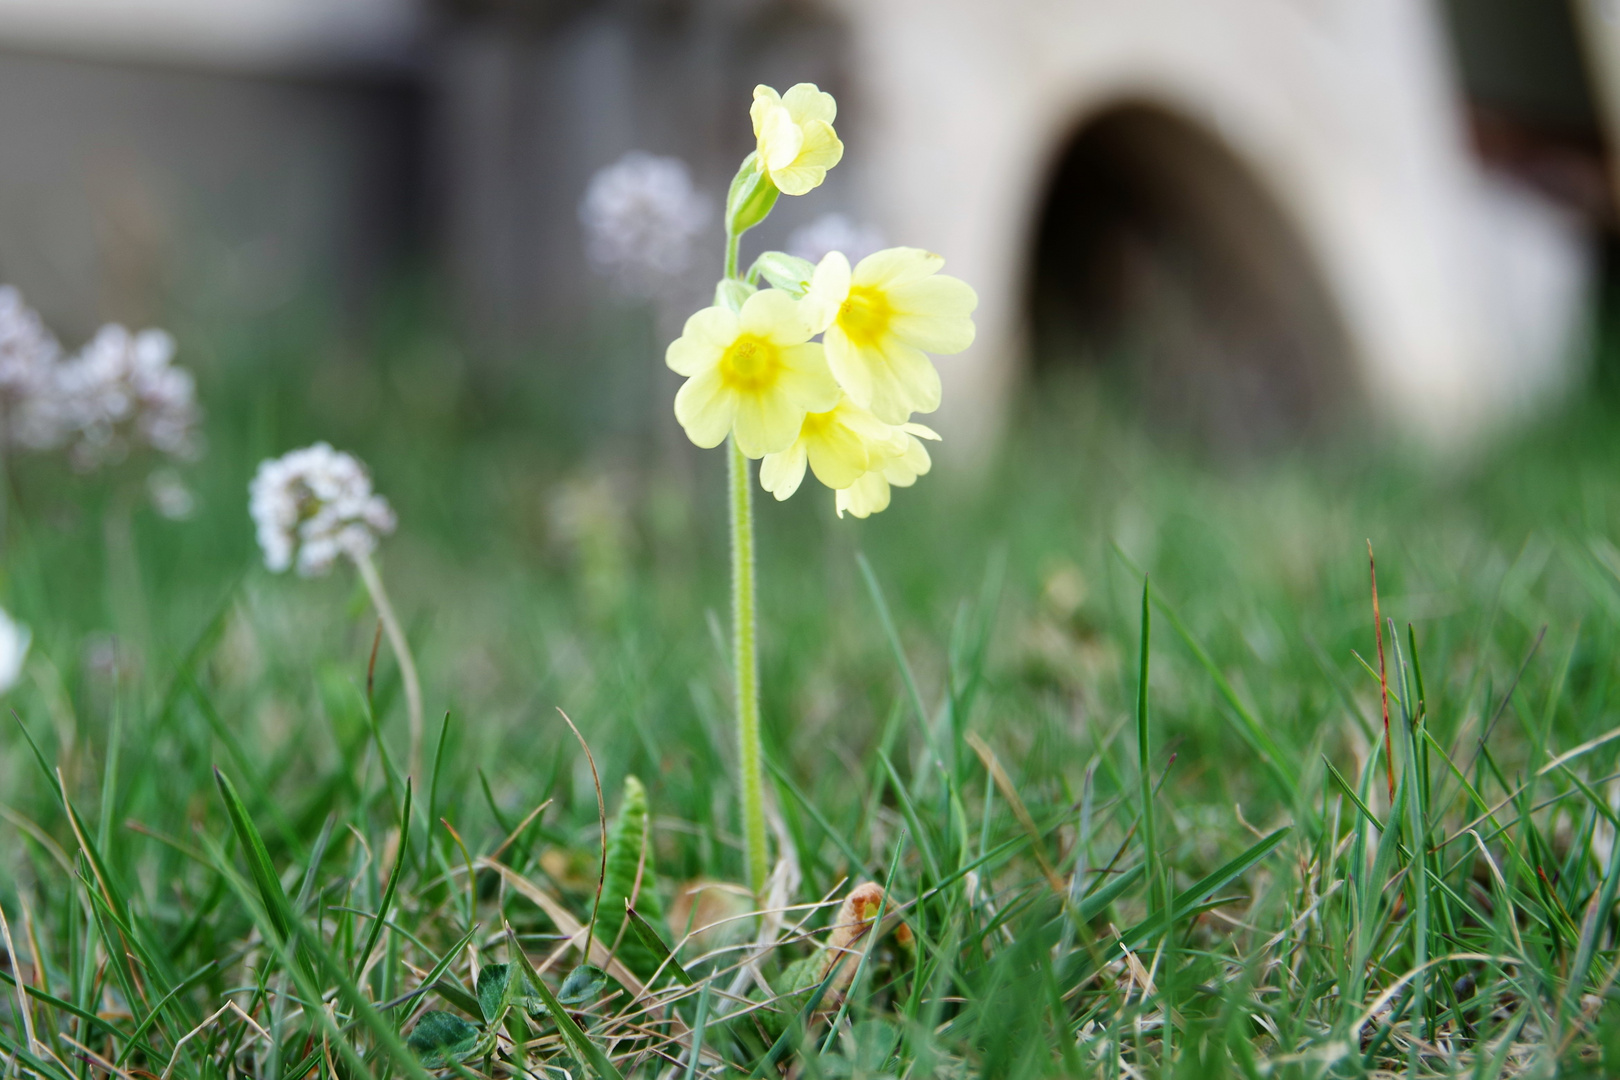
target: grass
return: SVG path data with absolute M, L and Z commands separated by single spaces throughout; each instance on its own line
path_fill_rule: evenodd
M 200 497 L 195 520 L 171 523 L 143 508 L 137 474 L 86 481 L 40 461 L 19 463 L 4 556 L 6 605 L 36 629 L 36 651 L 0 738 L 0 1076 L 76 1077 L 701 1076 L 1120 1076 L 1611 1075 L 1620 1069 L 1616 659 L 1620 652 L 1620 430 L 1610 406 L 1590 401 L 1467 462 L 1425 468 L 1398 451 L 1292 456 L 1216 469 L 1154 443 L 1087 391 L 1043 393 L 977 482 L 932 475 L 871 522 L 835 521 L 825 498 L 760 505 L 761 682 L 778 864 L 763 917 L 728 884 L 743 880 L 725 654 L 724 484 L 718 456 L 677 452 L 667 430 L 639 433 L 636 394 L 605 410 L 569 375 L 481 377 L 452 346 L 405 321 L 365 349 L 340 349 L 300 326 L 194 347 L 210 412 L 210 455 L 186 475 Z M 367 673 L 377 625 L 351 572 L 304 583 L 257 568 L 244 491 L 258 458 L 320 437 L 365 456 L 403 521 L 379 557 L 420 659 L 430 718 L 425 776 L 404 777 L 404 701 L 387 647 Z M 1365 544 L 1377 549 L 1384 656 L 1377 655 Z M 1388 792 L 1379 672 L 1386 671 L 1397 791 Z M 845 905 L 860 882 L 886 886 L 881 905 Z

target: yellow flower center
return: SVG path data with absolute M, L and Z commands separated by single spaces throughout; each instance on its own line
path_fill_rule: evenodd
M 782 366 L 779 348 L 769 340 L 753 335 L 743 335 L 725 350 L 720 360 L 719 371 L 724 385 L 729 389 L 746 392 L 758 392 L 768 388 L 776 382 Z
M 894 312 L 882 290 L 872 286 L 853 286 L 840 308 L 837 323 L 856 348 L 875 346 L 885 337 Z
M 822 436 L 835 421 L 836 409 L 823 412 L 806 414 L 801 430 L 801 438 L 812 439 Z

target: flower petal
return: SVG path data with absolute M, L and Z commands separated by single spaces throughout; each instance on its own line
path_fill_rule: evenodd
M 869 472 L 849 487 L 837 491 L 835 495 L 835 507 L 840 518 L 847 511 L 861 519 L 887 508 L 890 501 L 890 485 L 880 472 Z
M 764 489 L 773 494 L 778 501 L 784 501 L 796 492 L 801 484 L 806 471 L 807 453 L 804 441 L 800 439 L 786 450 L 766 455 L 762 461 L 759 472 L 760 483 Z
M 832 94 L 822 91 L 814 83 L 802 82 L 791 87 L 780 99 L 795 121 L 802 125 L 812 121 L 818 121 L 831 125 L 836 117 L 836 102 Z
M 891 289 L 920 280 L 938 271 L 945 264 L 942 256 L 918 248 L 899 247 L 881 250 L 862 259 L 854 268 L 853 279 L 855 284 L 877 286 Z
M 853 402 L 869 409 L 872 394 L 873 374 L 870 361 L 850 340 L 841 328 L 835 324 L 828 327 L 823 338 L 826 361 L 833 376 Z
M 761 135 L 765 118 L 769 113 L 783 105 L 782 98 L 774 88 L 760 83 L 754 90 L 750 113 L 756 138 Z
M 804 131 L 795 123 L 785 109 L 777 108 L 766 111 L 762 121 L 762 130 L 758 137 L 759 156 L 773 180 L 777 180 L 779 170 L 786 169 L 793 165 L 800 154 L 805 138 Z
M 814 120 L 801 126 L 802 138 L 797 157 L 793 163 L 795 167 L 818 167 L 825 171 L 837 165 L 842 159 L 844 147 L 831 124 L 818 120 Z
M 944 354 L 960 352 L 972 344 L 975 334 L 974 325 L 969 317 L 977 304 L 977 295 L 971 287 L 954 277 L 940 275 L 894 287 L 889 291 L 888 298 L 896 313 L 889 324 L 891 332 L 911 345 L 929 352 Z
M 725 389 L 717 367 L 712 367 L 684 383 L 675 396 L 674 413 L 692 442 L 702 448 L 713 448 L 723 442 L 732 429 L 737 397 Z
M 797 196 L 806 194 L 821 184 L 825 178 L 826 167 L 818 165 L 795 165 L 771 169 L 771 180 L 784 195 Z
M 815 333 L 825 331 L 837 317 L 839 308 L 848 296 L 851 278 L 851 268 L 846 256 L 837 250 L 825 255 L 815 268 L 805 295 L 800 302 L 804 316 Z
M 726 308 L 710 307 L 696 312 L 687 320 L 681 336 L 671 343 L 666 352 L 666 365 L 679 374 L 692 376 L 717 363 L 723 350 L 734 341 L 738 332 L 738 318 Z
M 797 439 L 806 411 L 783 393 L 753 393 L 737 395 L 733 427 L 738 446 L 746 457 L 757 459 L 769 454 L 786 450 Z
M 752 294 L 744 303 L 738 317 L 739 332 L 761 337 L 781 345 L 795 345 L 808 341 L 813 333 L 798 302 L 782 290 L 766 289 Z
M 783 368 L 778 377 L 778 389 L 782 394 L 807 411 L 820 412 L 834 408 L 842 394 L 828 367 L 824 347 L 816 342 L 781 348 L 781 357 Z
M 872 375 L 871 401 L 867 407 L 882 421 L 892 424 L 904 423 L 912 412 L 929 413 L 940 407 L 941 385 L 938 373 L 925 353 L 892 338 L 885 342 L 881 360 L 870 364 Z
M 865 441 L 842 423 L 835 422 L 828 425 L 814 437 L 800 440 L 806 447 L 809 465 L 818 480 L 834 490 L 850 486 L 869 471 L 871 461 Z

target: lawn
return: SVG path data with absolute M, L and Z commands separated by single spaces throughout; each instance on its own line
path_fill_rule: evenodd
M 1403 447 L 1365 443 L 1220 464 L 1148 434 L 1101 389 L 1050 381 L 1022 407 L 992 459 L 941 468 L 869 521 L 837 520 L 827 491 L 759 503 L 761 673 L 775 873 L 761 906 L 743 882 L 728 660 L 724 481 L 718 457 L 682 451 L 667 410 L 669 379 L 630 323 L 498 370 L 417 318 L 402 317 L 360 344 L 310 318 L 187 342 L 208 412 L 206 457 L 182 472 L 197 501 L 187 521 L 154 513 L 140 462 L 85 478 L 50 460 L 15 461 L 5 529 L 4 604 L 35 631 L 33 654 L 0 734 L 0 1076 L 314 1077 L 769 1074 L 804 1076 L 1611 1075 L 1620 1070 L 1617 814 L 1620 621 L 1620 412 L 1600 393 L 1466 458 L 1436 464 Z M 257 461 L 321 437 L 364 458 L 401 521 L 378 555 L 421 667 L 428 717 L 424 770 L 409 780 L 399 671 L 352 569 L 309 581 L 262 568 L 245 506 Z M 1385 762 L 1379 669 L 1386 671 L 1393 770 Z M 1367 541 L 1377 552 L 1381 661 L 1368 572 Z M 881 902 L 845 903 L 866 882 L 887 886 Z M 614 393 L 589 390 L 604 366 Z

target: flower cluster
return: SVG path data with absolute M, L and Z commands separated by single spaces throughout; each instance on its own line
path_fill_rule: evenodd
M 629 295 L 646 296 L 658 292 L 665 284 L 689 268 L 695 242 L 714 216 L 710 203 L 695 189 L 688 167 L 678 158 L 653 156 L 637 150 L 593 175 L 579 208 L 579 218 L 585 234 L 587 256 L 593 267 Z
M 48 432 L 36 430 L 39 420 L 37 404 L 45 397 L 50 387 L 52 369 L 60 354 L 60 347 L 36 312 L 25 305 L 19 292 L 11 286 L 0 286 L 0 426 L 0 442 L 18 447 L 32 447 L 49 441 Z
M 196 450 L 198 411 L 193 378 L 188 370 L 174 365 L 175 341 L 161 329 L 132 333 L 119 325 L 104 326 L 78 355 L 54 365 L 52 390 L 40 399 L 41 429 L 51 430 L 53 441 L 66 443 L 75 466 L 86 470 L 123 460 L 136 448 L 149 447 L 172 457 L 190 457 Z
M 779 252 L 765 252 L 746 275 L 728 277 L 717 289 L 716 304 L 692 315 L 666 353 L 667 366 L 687 379 L 675 398 L 675 415 L 695 444 L 713 448 L 730 437 L 745 457 L 762 459 L 760 483 L 779 500 L 792 496 L 808 470 L 835 493 L 836 511 L 864 517 L 888 507 L 892 486 L 909 486 L 932 465 L 923 441 L 939 437 L 911 417 L 940 407 L 941 380 L 928 354 L 955 354 L 973 343 L 976 294 L 965 282 L 939 273 L 945 260 L 920 248 L 896 247 L 870 253 L 852 265 L 844 252 L 831 250 L 817 263 Z M 764 217 L 778 194 L 802 195 L 818 185 L 843 154 L 832 124 L 836 111 L 832 96 L 801 83 L 782 96 L 766 86 L 756 88 L 752 113 L 758 146 L 734 182 L 727 223 L 731 241 Z
M 118 325 L 104 326 L 78 354 L 66 357 L 37 314 L 25 306 L 15 288 L 0 287 L 0 421 L 4 426 L 0 438 L 7 446 L 36 451 L 66 447 L 75 466 L 86 471 L 122 460 L 138 449 L 147 448 L 182 459 L 195 453 L 200 415 L 192 374 L 173 363 L 176 347 L 173 338 L 162 330 L 129 331 Z
M 381 536 L 393 532 L 397 519 L 385 498 L 373 492 L 370 476 L 358 459 L 323 442 L 262 462 L 250 486 L 250 510 L 268 569 L 280 573 L 295 565 L 300 576 L 313 577 L 326 573 L 340 555 L 359 560 L 369 558 Z

